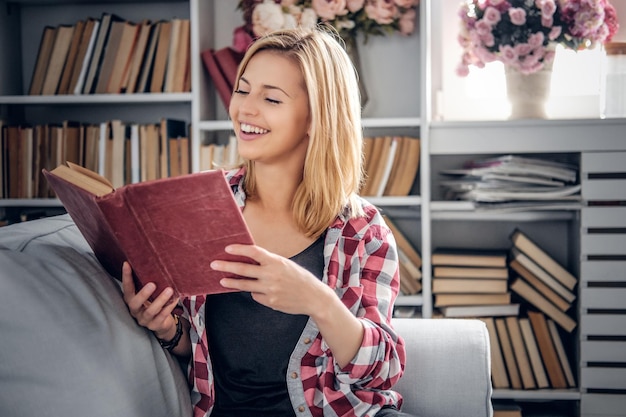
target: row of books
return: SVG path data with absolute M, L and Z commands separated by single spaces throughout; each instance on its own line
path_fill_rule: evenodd
M 383 136 L 379 137 L 364 137 L 364 169 L 366 177 L 360 192 L 361 196 L 371 196 L 375 197 L 388 196 L 406 196 L 410 194 L 418 174 L 420 157 L 420 138 L 406 136 Z
M 190 20 L 176 18 L 169 20 L 132 22 L 112 13 L 103 13 L 100 19 L 91 17 L 73 23 L 44 27 L 29 89 L 29 95 L 96 94 L 187 92 L 191 90 L 190 69 Z
M 74 121 L 65 121 L 60 125 L 52 124 L 31 126 L 11 125 L 3 126 L 0 121 L 0 147 L 2 154 L 0 161 L 0 198 L 46 198 L 55 197 L 42 175 L 42 169 L 51 169 L 68 161 L 98 172 L 109 180 L 116 188 L 126 184 L 161 178 L 176 176 L 190 172 L 190 149 L 187 123 L 183 120 L 162 118 L 159 123 L 149 124 L 127 123 L 120 120 L 113 120 L 97 124 L 82 123 Z
M 541 312 L 528 310 L 525 316 L 489 317 L 479 318 L 486 324 L 490 338 L 492 381 L 494 389 L 509 389 L 526 390 L 551 388 L 556 389 L 576 388 L 576 382 L 568 356 L 558 327 L 554 321 Z
M 434 307 L 440 311 L 442 317 L 473 317 L 492 322 L 492 360 L 494 376 L 494 387 L 519 389 L 556 388 L 575 387 L 567 356 L 558 332 L 571 333 L 577 323 L 568 313 L 576 297 L 573 291 L 578 280 L 519 228 L 510 235 L 512 247 L 500 250 L 436 249 L 432 254 Z M 540 331 L 533 326 L 534 334 L 525 337 L 537 339 L 541 352 L 539 364 L 530 364 L 526 358 L 531 354 L 530 346 L 520 343 L 522 339 L 512 340 L 519 331 L 517 327 L 527 325 L 520 323 L 538 315 L 542 316 L 551 330 L 548 336 L 536 334 Z M 538 366 L 549 368 L 555 365 L 545 362 L 554 349 L 558 350 L 562 368 L 558 371 L 550 370 L 548 379 L 533 374 Z M 504 357 L 504 366 L 500 365 L 499 356 Z
M 439 184 L 443 189 L 445 199 L 473 202 L 478 209 L 543 209 L 558 209 L 579 208 L 581 203 L 581 187 L 578 175 L 578 166 L 572 164 L 545 158 L 514 155 L 499 156 L 465 161 L 461 168 L 445 169 L 439 172 L 444 178 Z
M 226 170 L 234 168 L 238 166 L 243 162 L 238 153 L 237 146 L 237 140 L 235 135 L 230 135 L 226 143 L 206 143 L 201 145 L 199 155 L 200 171 L 203 171 L 215 169 L 222 169 Z

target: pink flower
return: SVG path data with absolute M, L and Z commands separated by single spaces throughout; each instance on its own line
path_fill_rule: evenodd
M 393 0 L 371 0 L 366 3 L 365 7 L 365 11 L 368 17 L 373 20 L 380 24 L 388 24 L 392 23 L 397 12 L 397 8 Z
M 500 56 L 501 61 L 506 65 L 513 65 L 518 59 L 518 55 L 514 48 L 512 46 L 508 45 L 502 45 L 499 50 Z
M 510 18 L 512 23 L 515 25 L 521 26 L 525 24 L 526 22 L 526 12 L 524 9 L 520 8 L 510 8 L 508 12 Z
M 322 20 L 332 20 L 339 16 L 345 15 L 348 11 L 346 3 L 346 0 L 312 0 L 311 6 Z
M 615 9 L 608 0 L 527 0 L 523 1 L 499 0 L 464 0 L 458 10 L 461 25 L 458 41 L 463 49 L 462 61 L 464 65 L 477 65 L 494 60 L 503 62 L 505 66 L 515 68 L 526 73 L 537 71 L 553 59 L 553 50 L 557 43 L 574 50 L 592 47 L 596 44 L 610 41 L 619 28 Z
M 238 0 L 237 6 L 243 13 L 244 25 L 232 35 L 238 46 L 247 45 L 247 41 L 240 32 L 246 32 L 251 40 L 271 30 L 297 26 L 311 27 L 322 22 L 326 23 L 334 27 L 342 37 L 347 38 L 356 36 L 360 33 L 364 34 L 366 43 L 369 35 L 384 35 L 397 32 L 402 35 L 414 34 L 417 16 L 417 10 L 420 0 Z
M 347 0 L 347 7 L 349 11 L 353 13 L 363 8 L 364 2 L 366 0 Z
M 496 25 L 501 19 L 501 14 L 496 8 L 492 7 L 488 7 L 485 11 L 483 18 L 485 22 L 492 26 Z
M 553 27 L 552 27 L 548 37 L 550 41 L 553 41 L 559 37 L 562 31 L 562 27 L 560 26 L 555 26 Z
M 416 13 L 415 9 L 410 9 L 401 16 L 398 22 L 399 26 L 400 33 L 406 36 L 410 35 L 415 31 Z

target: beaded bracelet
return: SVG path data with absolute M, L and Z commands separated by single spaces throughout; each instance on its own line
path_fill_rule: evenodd
M 179 343 L 182 336 L 183 331 L 182 327 L 182 323 L 178 315 L 173 315 L 176 323 L 176 332 L 174 336 L 170 341 L 166 341 L 162 339 L 157 338 L 162 348 L 167 350 L 171 352 Z

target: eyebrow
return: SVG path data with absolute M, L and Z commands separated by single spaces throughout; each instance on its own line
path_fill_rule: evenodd
M 280 91 L 287 96 L 287 97 L 292 98 L 288 93 L 281 88 L 279 87 L 267 84 L 263 84 L 262 87 L 264 89 L 272 90 L 276 90 Z M 244 76 L 240 77 L 240 81 L 242 81 L 249 85 L 250 85 L 250 83 Z

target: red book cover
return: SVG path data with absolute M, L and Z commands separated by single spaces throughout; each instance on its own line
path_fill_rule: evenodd
M 228 275 L 211 269 L 209 265 L 214 259 L 231 260 L 253 263 L 250 259 L 227 254 L 223 249 L 231 243 L 252 244 L 253 240 L 222 170 L 209 171 L 127 185 L 106 193 L 106 185 L 98 184 L 92 193 L 84 189 L 82 185 L 102 179 L 99 175 L 79 166 L 68 164 L 74 168 L 63 165 L 51 171 L 43 170 L 46 178 L 103 266 L 114 277 L 121 280 L 121 268 L 124 260 L 128 260 L 134 271 L 137 289 L 151 281 L 157 285 L 156 296 L 167 286 L 172 287 L 176 296 L 202 295 L 234 291 L 220 286 L 219 280 Z
M 238 66 L 244 56 L 229 47 L 227 47 L 216 51 L 212 49 L 205 50 L 201 54 L 204 65 L 212 79 L 219 96 L 224 104 L 226 109 L 228 109 L 236 78 Z

